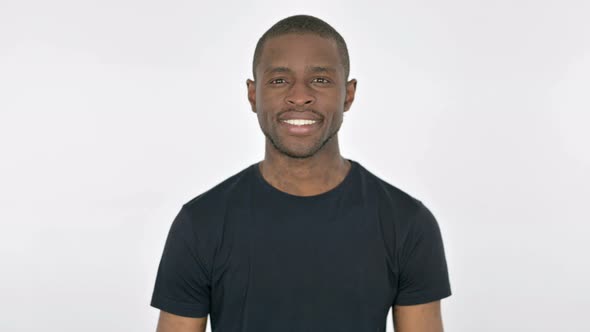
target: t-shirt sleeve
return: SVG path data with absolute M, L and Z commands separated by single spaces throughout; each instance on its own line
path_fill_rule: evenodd
M 393 305 L 413 305 L 426 303 L 442 299 L 451 295 L 451 290 L 441 231 L 435 218 L 428 208 L 420 202 L 418 211 L 410 221 L 409 231 L 403 242 L 399 255 L 400 271 L 398 282 L 398 292 Z
M 209 313 L 210 305 L 210 280 L 207 268 L 198 249 L 198 236 L 192 226 L 189 214 L 184 206 L 183 206 L 173 221 L 168 234 L 158 269 L 150 306 L 181 316 L 190 317 L 205 317 Z

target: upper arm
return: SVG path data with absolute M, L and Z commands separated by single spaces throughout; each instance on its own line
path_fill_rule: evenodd
M 150 304 L 156 308 L 179 316 L 197 318 L 206 316 L 210 311 L 211 288 L 210 279 L 211 264 L 208 253 L 211 246 L 207 239 L 207 232 L 200 228 L 196 229 L 194 223 L 194 219 L 187 210 L 183 207 L 171 225 L 159 266 Z
M 451 290 L 442 236 L 438 223 L 433 215 L 424 205 L 420 203 L 420 208 L 409 221 L 411 223 L 397 252 L 398 267 L 397 293 L 392 305 L 408 306 L 426 303 L 443 299 L 451 295 Z
M 156 332 L 205 332 L 207 320 L 207 316 L 196 318 L 179 316 L 174 314 L 169 313 L 161 309 Z
M 404 305 L 395 305 L 393 308 L 393 313 L 392 315 L 395 332 L 443 332 L 443 327 L 440 304 L 440 300 L 423 304 L 402 306 Z

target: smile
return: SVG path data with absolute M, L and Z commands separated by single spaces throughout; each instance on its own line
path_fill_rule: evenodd
M 288 135 L 293 136 L 299 136 L 299 137 L 312 135 L 313 134 L 319 132 L 322 126 L 323 120 L 317 119 L 318 120 L 308 119 L 298 119 L 282 119 L 279 121 L 281 130 L 285 130 Z
M 319 121 L 314 120 L 302 119 L 291 119 L 289 120 L 282 120 L 281 122 L 287 123 L 288 124 L 298 126 L 310 125 L 314 124 Z

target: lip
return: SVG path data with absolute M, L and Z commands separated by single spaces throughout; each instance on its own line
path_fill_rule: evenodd
M 293 125 L 279 120 L 279 124 L 280 128 L 286 130 L 288 134 L 295 136 L 306 136 L 312 134 L 320 128 L 323 122 L 322 120 L 317 120 L 313 118 L 297 117 L 292 118 L 283 118 L 283 120 L 297 119 L 316 120 L 317 122 L 312 124 L 306 125 Z
M 322 118 L 312 112 L 307 111 L 303 112 L 299 111 L 300 112 L 294 111 L 286 111 L 288 112 L 281 113 L 278 119 L 279 121 L 286 120 L 302 119 L 307 120 L 314 120 L 319 122 L 322 121 Z

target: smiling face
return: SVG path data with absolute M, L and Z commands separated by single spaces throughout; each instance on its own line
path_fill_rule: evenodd
M 267 139 L 267 151 L 270 147 L 274 150 L 266 152 L 282 154 L 292 158 L 309 158 L 324 150 L 337 150 L 327 148 L 338 145 L 337 134 L 343 121 L 343 113 L 349 109 L 354 98 L 356 79 L 347 82 L 337 46 L 334 40 L 311 34 L 287 34 L 269 39 L 265 43 L 256 72 L 256 82 L 248 80 L 248 97 L 253 110 L 257 115 L 260 127 Z

